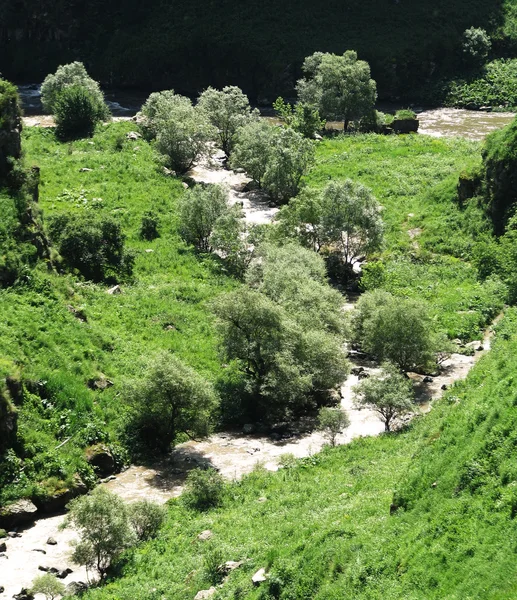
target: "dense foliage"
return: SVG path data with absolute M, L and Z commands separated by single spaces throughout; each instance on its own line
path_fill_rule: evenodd
M 56 124 L 56 135 L 62 139 L 67 140 L 76 137 L 92 137 L 96 125 L 106 118 L 107 113 L 105 104 L 91 92 L 88 88 L 78 85 L 66 86 L 58 95 L 53 104 L 53 111 Z

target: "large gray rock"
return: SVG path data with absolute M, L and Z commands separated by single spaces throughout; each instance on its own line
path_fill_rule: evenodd
M 213 597 L 216 592 L 217 591 L 215 587 L 211 587 L 210 589 L 206 590 L 202 590 L 198 592 L 194 598 L 194 600 L 206 600 L 212 597 Z
M 113 473 L 116 468 L 115 460 L 108 447 L 102 444 L 97 444 L 86 449 L 86 455 L 88 463 L 93 466 L 95 471 L 99 476 L 104 477 Z
M 36 506 L 29 499 L 23 499 L 0 508 L 0 527 L 9 529 L 18 525 L 21 524 L 33 521 L 38 510 Z

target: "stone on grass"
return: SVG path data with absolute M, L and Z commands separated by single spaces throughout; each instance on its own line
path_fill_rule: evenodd
M 212 531 L 208 530 L 204 530 L 197 536 L 199 541 L 206 541 L 210 540 L 213 536 L 213 535 Z
M 211 598 L 216 592 L 217 591 L 215 587 L 211 587 L 210 589 L 206 590 L 202 590 L 198 592 L 194 598 L 194 600 L 205 600 Z
M 253 584 L 257 586 L 266 581 L 267 579 L 265 568 L 261 568 L 252 576 L 252 580 Z

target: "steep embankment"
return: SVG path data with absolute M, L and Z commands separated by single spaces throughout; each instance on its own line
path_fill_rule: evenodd
M 360 440 L 297 462 L 272 475 L 260 470 L 228 488 L 223 507 L 200 514 L 188 511 L 175 501 L 171 505 L 168 524 L 157 540 L 127 556 L 120 580 L 88 594 L 90 599 L 193 598 L 198 590 L 209 588 L 214 581 L 215 566 L 228 560 L 245 560 L 244 564 L 230 576 L 213 598 L 339 599 L 344 598 L 398 600 L 402 598 L 422 599 L 511 598 L 517 591 L 515 576 L 517 450 L 516 442 L 517 411 L 516 402 L 517 337 L 515 329 L 517 315 L 512 311 L 499 326 L 493 351 L 482 359 L 464 382 L 456 384 L 428 415 L 417 420 L 403 433 Z M 270 578 L 258 588 L 251 584 L 252 573 L 264 566 Z M 214 533 L 210 542 L 197 541 L 197 534 L 208 528 Z
M 348 49 L 357 49 L 362 59 L 369 60 L 383 96 L 410 95 L 427 82 L 452 73 L 462 65 L 461 36 L 465 29 L 473 26 L 486 28 L 493 37 L 495 55 L 511 53 L 515 38 L 511 3 L 500 0 L 421 0 L 410 2 L 406 0 L 326 0 L 317 4 L 288 0 L 280 5 L 272 0 L 260 2 L 203 2 L 188 0 L 169 2 L 104 2 L 94 0 L 86 5 L 77 5 L 62 1 L 57 2 L 29 0 L 23 3 L 3 2 L 0 12 L 0 72 L 13 79 L 40 79 L 61 64 L 78 59 L 83 60 L 95 77 L 113 85 L 129 84 L 154 88 L 171 87 L 194 94 L 209 85 L 238 84 L 254 97 L 267 97 L 271 101 L 280 93 L 289 93 L 299 73 L 299 67 L 304 57 L 318 50 L 341 53 Z

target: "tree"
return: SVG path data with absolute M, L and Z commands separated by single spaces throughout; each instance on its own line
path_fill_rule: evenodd
M 181 173 L 190 169 L 195 161 L 208 152 L 207 142 L 213 137 L 213 128 L 210 124 L 204 112 L 193 106 L 191 100 L 183 96 L 175 94 L 173 90 L 169 90 L 151 94 L 138 115 L 138 121 L 145 137 L 149 140 L 156 139 L 156 150 L 161 154 L 166 165 Z
M 166 514 L 165 508 L 153 502 L 146 500 L 141 500 L 128 505 L 127 509 L 129 522 L 136 536 L 139 541 L 146 541 L 155 537 L 164 521 Z
M 68 504 L 68 512 L 63 523 L 62 527 L 72 527 L 78 531 L 80 539 L 76 542 L 72 555 L 72 560 L 78 564 L 85 565 L 87 569 L 95 569 L 103 580 L 111 564 L 124 550 L 135 543 L 135 536 L 129 524 L 126 505 L 120 497 L 102 487 L 97 487 L 88 495 L 76 498 Z
M 425 304 L 416 300 L 398 297 L 380 290 L 363 293 L 357 304 L 354 313 L 354 339 L 364 351 L 381 361 L 390 361 L 403 370 L 436 368 L 436 353 L 442 349 L 443 339 L 434 330 L 434 325 Z
M 91 137 L 95 130 L 96 125 L 101 122 L 106 118 L 106 108 L 103 102 L 92 92 L 88 88 L 78 85 L 72 85 L 64 88 L 58 95 L 54 103 L 54 113 L 56 124 L 56 136 L 64 140 L 82 137 Z
M 487 58 L 492 45 L 490 37 L 484 29 L 480 28 L 470 27 L 464 31 L 463 35 L 462 48 L 464 54 L 468 59 L 469 61 L 479 65 Z
M 283 307 L 258 291 L 243 288 L 218 297 L 213 304 L 214 311 L 218 317 L 218 325 L 222 340 L 221 346 L 224 359 L 233 363 L 244 378 L 250 401 L 249 409 L 253 418 L 272 421 L 289 417 L 306 410 L 313 397 L 334 387 L 345 379 L 348 366 L 338 337 L 324 331 L 305 328 L 297 322 L 297 314 L 288 313 Z
M 76 269 L 87 279 L 97 282 L 115 279 L 119 277 L 131 277 L 134 259 L 134 255 L 125 249 L 125 236 L 122 231 L 120 224 L 111 217 L 105 217 L 90 213 L 81 215 L 73 214 L 64 214 L 53 219 L 50 224 L 49 231 L 52 241 L 56 244 L 65 266 L 71 270 Z
M 328 440 L 333 448 L 336 444 L 337 435 L 341 433 L 344 429 L 348 428 L 350 424 L 350 420 L 346 411 L 340 408 L 322 407 L 318 414 L 318 428 Z
M 44 110 L 49 113 L 54 113 L 56 107 L 56 103 L 62 91 L 70 86 L 80 87 L 84 90 L 94 99 L 96 106 L 103 107 L 104 113 L 102 118 L 109 118 L 109 110 L 105 103 L 103 94 L 98 83 L 90 77 L 85 68 L 83 63 L 77 61 L 69 64 L 59 66 L 54 74 L 49 74 L 45 79 L 41 87 L 41 100 Z
M 305 59 L 303 66 L 305 77 L 297 82 L 298 97 L 300 101 L 318 106 L 320 114 L 328 120 L 343 120 L 345 132 L 351 120 L 359 119 L 373 110 L 377 96 L 376 84 L 370 75 L 370 67 L 366 61 L 358 60 L 356 51 L 347 51 L 341 56 L 328 53 L 317 52 Z
M 65 585 L 61 582 L 53 575 L 49 573 L 46 573 L 35 578 L 32 584 L 30 591 L 33 595 L 38 594 L 44 594 L 47 600 L 54 600 L 59 596 L 65 596 Z
M 378 249 L 382 246 L 384 226 L 380 213 L 380 206 L 370 190 L 363 185 L 347 180 L 343 182 L 330 181 L 322 191 L 304 190 L 297 197 L 292 199 L 287 207 L 282 208 L 279 215 L 281 226 L 286 235 L 297 237 L 302 244 L 319 252 L 325 245 L 339 249 L 344 264 L 350 269 L 355 259 Z
M 302 177 L 307 174 L 314 160 L 315 153 L 314 142 L 303 137 L 303 135 L 290 128 L 275 128 L 274 143 L 271 147 L 266 170 L 262 180 L 262 186 L 269 196 L 278 202 L 284 202 L 296 195 L 299 191 Z
M 215 222 L 212 233 L 210 237 L 210 243 L 214 250 L 218 252 L 226 262 L 230 272 L 239 277 L 242 277 L 246 271 L 254 255 L 254 246 L 253 241 L 256 236 L 253 225 L 248 232 L 244 217 L 244 213 L 240 205 L 235 204 L 223 213 Z
M 212 385 L 174 355 L 163 352 L 150 365 L 144 377 L 133 385 L 128 391 L 128 400 L 130 411 L 128 430 L 136 441 L 147 449 L 166 453 L 175 441 L 178 434 L 182 433 L 191 436 L 208 434 L 210 416 L 218 401 Z
M 220 185 L 211 185 L 205 186 L 197 185 L 192 189 L 188 190 L 180 200 L 179 208 L 180 234 L 186 242 L 192 244 L 201 252 L 211 252 L 213 248 L 211 238 L 212 233 L 218 220 L 230 211 L 228 200 L 228 191 Z
M 285 124 L 304 136 L 308 138 L 313 138 L 317 132 L 325 127 L 325 121 L 320 118 L 318 108 L 314 105 L 306 103 L 298 103 L 292 106 L 284 101 L 280 96 L 273 105 L 273 107 L 278 116 Z
M 231 157 L 231 164 L 232 168 L 243 168 L 249 176 L 260 186 L 268 166 L 270 153 L 275 142 L 274 127 L 264 121 L 259 121 L 250 123 L 242 128 L 237 132 L 235 147 Z
M 198 102 L 198 106 L 206 115 L 208 119 L 215 129 L 217 141 L 227 156 L 230 156 L 235 144 L 236 134 L 239 129 L 250 122 L 258 120 L 259 116 L 258 110 L 251 110 L 248 98 L 239 87 L 233 86 L 226 86 L 221 90 L 217 90 L 211 87 L 205 90 L 200 96 Z
M 356 406 L 370 408 L 379 414 L 385 426 L 385 431 L 390 432 L 394 420 L 414 410 L 414 395 L 412 382 L 399 372 L 394 364 L 386 362 L 382 365 L 381 373 L 362 380 L 354 389 L 355 396 L 354 401 Z
M 18 92 L 16 86 L 9 82 L 0 78 L 0 182 L 13 168 L 13 159 L 19 159 L 21 156 L 21 139 L 20 134 L 22 126 L 22 122 L 21 118 L 22 114 Z

